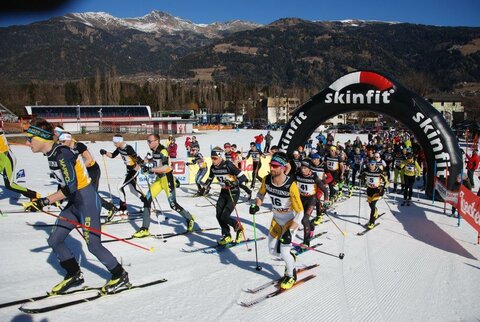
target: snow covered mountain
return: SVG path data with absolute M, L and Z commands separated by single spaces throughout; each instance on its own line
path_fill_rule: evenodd
M 239 20 L 223 22 L 217 22 L 209 24 L 196 24 L 191 21 L 176 17 L 164 12 L 155 10 L 142 17 L 130 18 L 118 18 L 104 12 L 72 13 L 60 18 L 66 22 L 73 21 L 80 22 L 88 26 L 101 29 L 110 30 L 132 29 L 150 33 L 175 34 L 181 32 L 191 32 L 203 35 L 208 38 L 218 38 L 228 33 L 253 29 L 263 26 L 262 25 Z

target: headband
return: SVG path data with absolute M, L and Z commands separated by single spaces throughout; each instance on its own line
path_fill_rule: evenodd
M 274 155 L 271 160 L 271 163 L 276 163 L 282 166 L 286 166 L 287 162 L 287 160 L 276 155 Z
M 114 143 L 118 143 L 123 142 L 123 137 L 114 136 L 112 140 L 113 142 Z
M 65 132 L 65 130 L 59 127 L 55 127 L 54 132 L 58 135 L 59 135 L 64 132 Z
M 31 137 L 36 136 L 34 137 L 38 137 L 46 141 L 53 141 L 53 133 L 51 132 L 35 126 L 31 125 L 27 130 L 27 136 Z
M 72 139 L 72 137 L 70 133 L 62 132 L 59 136 L 58 140 L 61 141 L 73 140 Z

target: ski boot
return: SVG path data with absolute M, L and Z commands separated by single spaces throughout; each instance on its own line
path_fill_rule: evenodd
M 118 210 L 118 209 L 114 207 L 109 210 L 108 211 L 107 215 L 106 222 L 108 222 L 112 221 L 115 215 L 117 214 Z
M 370 221 L 367 225 L 368 230 L 369 229 L 373 229 L 375 226 L 375 224 L 371 222 Z
M 112 276 L 110 280 L 102 287 L 101 292 L 103 295 L 111 293 L 116 293 L 114 292 L 120 288 L 120 287 L 125 286 L 130 289 L 131 285 L 129 282 L 129 279 L 128 274 L 119 263 L 115 268 L 111 270 Z
M 296 277 L 295 276 L 291 276 L 293 277 L 286 275 L 280 285 L 280 288 L 283 290 L 287 290 L 291 288 L 292 288 L 296 281 Z
M 314 225 L 318 225 L 322 223 L 323 221 L 323 214 L 320 214 L 318 215 L 314 218 L 313 223 Z
M 127 206 L 126 202 L 120 202 L 120 207 L 118 209 L 118 214 L 124 216 L 128 216 Z
M 131 236 L 134 238 L 142 238 L 150 236 L 150 233 L 148 228 L 141 227 L 137 232 L 136 232 Z
M 223 235 L 222 239 L 221 239 L 218 241 L 218 245 L 223 246 L 224 246 L 233 242 L 233 241 L 230 235 L 229 234 L 224 236 Z
M 236 234 L 235 243 L 238 243 L 242 241 L 243 239 L 244 228 L 243 227 L 240 223 L 238 223 L 235 232 L 236 230 Z
M 67 272 L 65 278 L 59 283 L 53 287 L 49 295 L 55 295 L 64 293 L 67 290 L 72 287 L 78 286 L 84 283 L 83 273 L 81 271 L 77 261 L 73 258 L 65 261 L 60 262 L 60 264 Z
M 194 228 L 195 220 L 195 219 L 192 215 L 192 218 L 188 220 L 187 221 L 187 232 L 192 232 Z

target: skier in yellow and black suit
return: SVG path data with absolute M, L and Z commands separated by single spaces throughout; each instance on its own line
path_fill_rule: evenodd
M 36 192 L 28 189 L 17 184 L 14 177 L 15 173 L 15 159 L 12 153 L 9 148 L 3 129 L 3 118 L 0 112 L 0 173 L 3 177 L 5 186 L 5 188 L 12 191 L 17 192 L 31 199 L 40 198 L 40 195 Z
M 143 218 L 142 227 L 131 237 L 140 238 L 150 236 L 149 228 L 150 224 L 151 206 L 153 201 L 161 191 L 165 192 L 168 201 L 171 209 L 175 211 L 185 218 L 188 232 L 192 231 L 194 227 L 194 218 L 188 211 L 179 205 L 176 199 L 176 186 L 172 168 L 168 163 L 169 159 L 167 150 L 160 142 L 160 137 L 156 134 L 150 134 L 147 138 L 147 142 L 149 146 L 152 158 L 141 166 L 144 173 L 152 173 L 156 174 L 156 180 L 151 184 L 145 198 L 143 213 Z
M 413 186 L 415 179 L 420 180 L 420 176 L 422 172 L 421 168 L 418 163 L 414 159 L 413 155 L 410 151 L 406 156 L 406 160 L 399 166 L 403 169 L 405 186 L 404 191 L 404 202 L 407 201 L 407 202 L 411 201 L 412 196 L 413 192 Z
M 384 195 L 385 188 L 388 184 L 388 179 L 383 173 L 383 171 L 379 168 L 375 159 L 370 159 L 368 162 L 368 166 L 366 170 L 360 175 L 361 180 L 366 183 L 367 189 L 367 201 L 369 204 L 371 210 L 370 215 L 370 220 L 366 228 L 372 229 L 375 225 L 375 221 L 378 216 L 378 210 L 376 206 L 377 201 Z
M 303 215 L 303 208 L 298 187 L 292 176 L 285 174 L 286 165 L 288 164 L 287 156 L 282 152 L 276 152 L 272 157 L 270 164 L 270 174 L 266 175 L 263 179 L 254 204 L 250 206 L 250 214 L 254 214 L 259 211 L 259 207 L 263 202 L 267 192 L 271 199 L 273 216 L 268 237 L 268 245 L 270 254 L 282 258 L 285 262 L 286 266 L 285 275 L 280 285 L 281 289 L 290 289 L 295 283 L 297 278 L 296 274 L 295 263 L 296 258 L 291 252 L 291 242 L 296 230 L 301 223 Z
M 31 125 L 27 131 L 27 144 L 31 149 L 33 153 L 42 153 L 47 157 L 50 170 L 57 179 L 60 189 L 46 197 L 34 200 L 23 205 L 26 211 L 38 211 L 51 204 L 65 199 L 69 202 L 62 211 L 54 226 L 48 239 L 48 244 L 51 248 L 60 262 L 60 266 L 65 269 L 66 274 L 63 280 L 52 289 L 52 294 L 59 294 L 74 286 L 82 284 L 84 280 L 80 267 L 75 256 L 65 241 L 70 232 L 77 226 L 73 222 L 79 222 L 85 227 L 91 227 L 91 230 L 84 228 L 83 235 L 89 250 L 111 273 L 111 278 L 101 289 L 102 293 L 108 293 L 113 292 L 118 288 L 129 283 L 128 275 L 121 265 L 108 249 L 103 246 L 100 235 L 100 218 L 101 204 L 97 193 L 91 182 L 84 164 L 73 151 L 66 146 L 54 143 L 53 138 L 53 128 L 51 124 L 43 119 L 38 118 L 31 121 Z

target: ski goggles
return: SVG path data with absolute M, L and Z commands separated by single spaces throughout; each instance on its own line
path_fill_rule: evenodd
M 49 142 L 53 141 L 53 138 L 54 134 L 53 133 L 38 127 L 31 125 L 27 130 L 27 142 L 31 142 L 33 137 L 39 138 L 37 139 L 45 142 Z
M 114 136 L 112 140 L 113 143 L 118 143 L 123 142 L 123 137 Z

